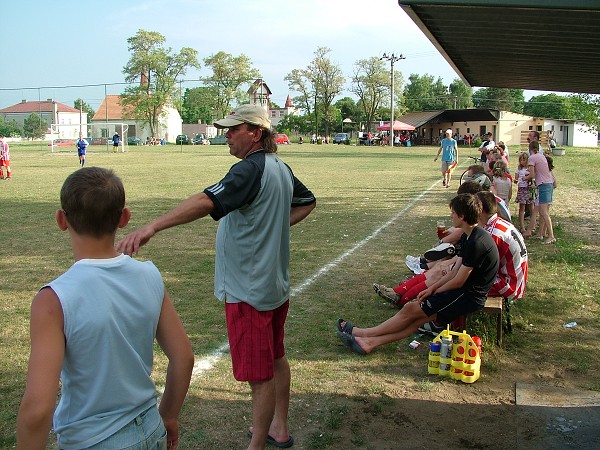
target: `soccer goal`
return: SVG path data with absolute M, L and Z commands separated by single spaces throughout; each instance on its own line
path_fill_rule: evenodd
M 126 152 L 128 124 L 120 122 L 100 122 L 100 123 L 51 124 L 50 129 L 50 141 L 51 151 L 60 150 L 63 146 L 71 140 L 74 146 L 76 141 L 81 134 L 88 142 L 90 146 L 104 145 L 107 151 L 114 150 L 113 137 L 116 132 L 119 136 L 119 142 L 118 149 L 122 152 Z

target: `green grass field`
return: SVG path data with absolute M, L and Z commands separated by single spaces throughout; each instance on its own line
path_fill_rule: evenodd
M 280 156 L 318 197 L 317 209 L 303 222 L 292 228 L 292 300 L 286 340 L 293 376 L 290 425 L 301 448 L 370 448 L 378 429 L 357 429 L 339 419 L 360 404 L 357 414 L 384 420 L 402 399 L 417 393 L 424 398 L 441 388 L 478 394 L 485 404 L 485 390 L 517 381 L 549 377 L 547 382 L 600 391 L 600 377 L 598 276 L 600 245 L 598 205 L 600 198 L 600 170 L 600 152 L 595 149 L 568 148 L 566 156 L 554 158 L 558 182 L 552 214 L 559 242 L 554 246 L 543 246 L 537 241 L 529 241 L 530 275 L 526 297 L 512 307 L 513 333 L 505 336 L 503 348 L 494 347 L 495 324 L 481 313 L 472 322 L 472 332 L 484 338 L 484 359 L 481 379 L 471 386 L 428 376 L 426 351 L 412 351 L 405 341 L 383 347 L 364 358 L 353 354 L 339 342 L 334 330 L 338 316 L 366 326 L 379 323 L 396 311 L 375 296 L 370 285 L 375 282 L 393 285 L 409 274 L 403 262 L 406 254 L 420 254 L 435 242 L 436 220 L 448 217 L 448 203 L 457 185 L 457 175 L 451 190 L 442 188 L 434 147 L 395 148 L 296 144 L 280 147 Z M 24 386 L 28 355 L 28 322 L 30 301 L 41 286 L 66 270 L 73 263 L 67 234 L 59 232 L 54 221 L 60 187 L 66 176 L 79 167 L 76 152 L 60 151 L 51 154 L 45 145 L 11 144 L 12 181 L 0 181 L 2 255 L 0 262 L 0 448 L 14 448 L 16 415 Z M 179 201 L 219 180 L 236 161 L 225 146 L 170 146 L 162 147 L 130 147 L 128 152 L 115 154 L 91 147 L 86 164 L 112 168 L 123 178 L 133 218 L 124 233 L 175 207 Z M 209 218 L 159 233 L 141 252 L 139 258 L 153 260 L 160 269 L 198 357 L 208 357 L 226 342 L 223 306 L 212 296 L 216 223 Z M 182 435 L 180 448 L 240 448 L 246 445 L 245 431 L 251 416 L 249 388 L 232 377 L 227 353 L 208 370 L 196 373 L 181 419 Z M 163 380 L 164 358 L 158 355 L 155 378 L 159 387 Z M 477 154 L 475 149 L 461 151 L 459 175 L 469 163 L 464 156 Z M 575 320 L 579 326 L 566 330 L 562 325 Z M 517 163 L 515 149 L 511 149 L 511 163 Z

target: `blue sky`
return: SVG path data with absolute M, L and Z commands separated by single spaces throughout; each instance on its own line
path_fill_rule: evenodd
M 380 55 L 384 52 L 404 55 L 406 59 L 393 65 L 407 79 L 411 73 L 431 74 L 449 84 L 457 75 L 429 41 L 400 8 L 396 0 L 241 0 L 226 2 L 198 0 L 103 0 L 42 2 L 31 0 L 2 1 L 2 34 L 4 38 L 0 74 L 0 109 L 23 100 L 53 99 L 72 106 L 75 99 L 81 97 L 96 110 L 105 94 L 120 94 L 123 86 L 110 86 L 124 81 L 122 70 L 130 56 L 127 46 L 127 38 L 134 36 L 139 29 L 160 32 L 166 39 L 166 44 L 178 52 L 183 46 L 197 49 L 200 60 L 222 50 L 235 56 L 243 53 L 249 57 L 273 92 L 272 99 L 281 106 L 290 92 L 284 78 L 292 69 L 305 67 L 312 59 L 317 48 L 322 46 L 331 48 L 331 60 L 340 65 L 349 85 L 353 64 L 359 59 Z M 189 71 L 184 78 L 192 80 L 209 74 L 202 68 Z M 78 86 L 98 84 L 109 86 L 63 89 L 45 87 Z M 351 95 L 346 91 L 341 96 Z

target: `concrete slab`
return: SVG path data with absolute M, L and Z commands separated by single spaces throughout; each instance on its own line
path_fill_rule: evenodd
M 517 448 L 552 450 L 572 449 L 600 449 L 600 393 L 567 388 L 517 383 L 516 390 L 517 415 L 519 423 L 517 430 Z
M 515 391 L 517 405 L 528 406 L 567 407 L 587 407 L 600 406 L 600 392 L 586 391 L 570 388 L 564 388 L 552 386 L 517 383 Z

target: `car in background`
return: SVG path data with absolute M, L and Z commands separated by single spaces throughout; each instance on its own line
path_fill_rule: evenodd
M 282 133 L 277 133 L 279 134 L 275 134 L 275 140 L 276 144 L 291 144 L 287 135 Z
M 349 145 L 350 143 L 350 134 L 348 133 L 338 133 L 334 136 L 333 140 L 333 144 L 344 144 Z
M 192 144 L 195 145 L 203 145 L 206 143 L 206 139 L 203 135 L 199 134 L 196 134 L 192 141 Z
M 48 146 L 75 146 L 75 141 L 74 141 L 70 139 L 55 139 L 48 144 Z
M 177 145 L 186 145 L 190 144 L 190 140 L 188 136 L 183 134 L 181 135 L 177 135 L 176 140 L 177 141 L 175 141 Z
M 141 138 L 140 138 L 136 136 L 128 136 L 127 140 L 127 144 L 130 145 L 135 145 L 135 146 L 139 145 L 143 145 Z
M 227 140 L 225 136 L 226 135 L 218 135 L 212 138 L 209 138 L 209 141 L 211 145 L 222 145 L 227 144 Z
M 92 138 L 90 144 L 93 145 L 106 145 L 108 142 L 108 138 L 105 138 L 100 137 L 96 138 Z M 112 141 L 111 142 L 112 144 Z

